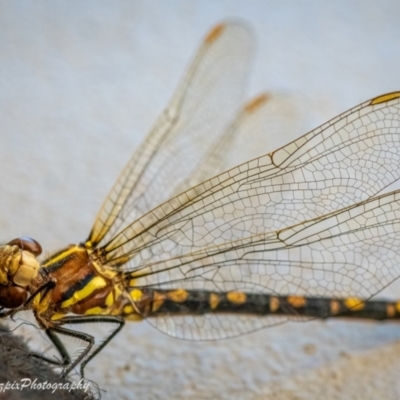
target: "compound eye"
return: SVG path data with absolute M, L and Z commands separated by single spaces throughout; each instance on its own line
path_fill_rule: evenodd
M 24 288 L 12 286 L 0 286 L 0 306 L 6 308 L 12 309 L 21 306 L 27 300 L 28 296 L 28 292 Z
M 8 243 L 8 245 L 15 245 L 21 249 L 21 250 L 25 250 L 31 253 L 36 256 L 40 255 L 42 253 L 42 249 L 40 244 L 35 240 L 31 238 L 27 237 L 21 237 L 13 240 Z

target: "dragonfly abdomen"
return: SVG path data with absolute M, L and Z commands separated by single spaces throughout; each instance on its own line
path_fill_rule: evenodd
M 316 318 L 345 317 L 380 320 L 400 318 L 400 302 L 392 302 L 376 300 L 364 301 L 354 297 L 339 299 L 320 297 L 286 296 L 277 296 L 260 293 L 249 293 L 237 291 L 225 292 L 215 292 L 204 290 L 188 290 L 180 289 L 172 290 L 134 289 L 130 292 L 134 307 L 126 306 L 123 313 L 124 317 L 129 318 L 131 314 L 139 314 L 144 317 L 152 317 L 164 315 L 200 315 L 210 313 L 226 313 L 245 314 L 261 316 L 274 315 L 280 315 Z

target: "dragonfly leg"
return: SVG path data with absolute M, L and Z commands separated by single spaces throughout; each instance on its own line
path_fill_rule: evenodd
M 94 344 L 94 338 L 90 335 L 85 333 L 64 328 L 60 327 L 54 327 L 44 330 L 52 343 L 59 353 L 61 357 L 60 361 L 56 359 L 50 358 L 36 352 L 32 352 L 31 356 L 41 359 L 49 363 L 54 365 L 67 367 L 62 371 L 61 377 L 64 378 L 87 354 L 90 350 Z M 88 344 L 84 350 L 77 359 L 71 362 L 71 358 L 67 350 L 62 342 L 56 334 L 56 333 L 80 339 L 88 343 Z
M 65 377 L 75 366 L 81 362 L 80 372 L 82 379 L 84 376 L 84 369 L 88 362 L 96 356 L 117 334 L 123 327 L 125 323 L 124 317 L 116 316 L 107 316 L 91 315 L 89 316 L 72 316 L 66 317 L 59 321 L 62 325 L 67 324 L 92 323 L 112 323 L 117 325 L 101 344 L 85 359 L 94 345 L 94 340 L 93 336 L 80 332 L 58 327 L 52 329 L 63 329 L 62 333 L 71 336 L 76 337 L 88 342 L 88 345 L 82 353 L 63 371 L 62 376 Z M 60 353 L 64 360 L 66 352 L 65 348 L 62 344 L 63 350 L 53 340 L 53 343 Z M 68 334 L 64 332 L 68 330 Z
M 61 366 L 65 366 L 70 364 L 71 360 L 69 355 L 65 347 L 60 340 L 55 334 L 54 332 L 58 332 L 64 334 L 69 334 L 64 332 L 67 329 L 61 328 L 61 330 L 58 328 L 49 328 L 45 330 L 47 335 L 51 341 L 58 351 L 62 359 L 61 361 L 51 358 L 46 357 L 39 353 L 35 352 L 31 352 L 30 356 L 41 359 L 45 361 L 54 365 Z

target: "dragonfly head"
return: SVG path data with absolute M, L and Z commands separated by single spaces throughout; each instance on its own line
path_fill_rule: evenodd
M 36 257 L 40 255 L 42 251 L 40 244 L 36 241 L 27 237 L 21 237 L 11 241 L 5 245 L 0 247 L 0 307 L 7 308 L 16 308 L 22 305 L 28 299 L 28 287 L 39 274 L 40 264 Z

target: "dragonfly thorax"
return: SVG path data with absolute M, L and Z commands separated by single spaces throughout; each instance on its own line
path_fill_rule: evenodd
M 47 319 L 56 320 L 68 314 L 85 315 L 90 315 L 94 314 L 107 315 L 113 314 L 118 307 L 123 290 L 122 285 L 111 271 L 101 265 L 89 249 L 82 245 L 72 245 L 58 252 L 44 262 L 41 276 L 30 289 L 31 294 L 47 280 L 54 281 L 54 287 L 37 295 L 32 303 L 32 307 L 36 313 L 43 316 Z

